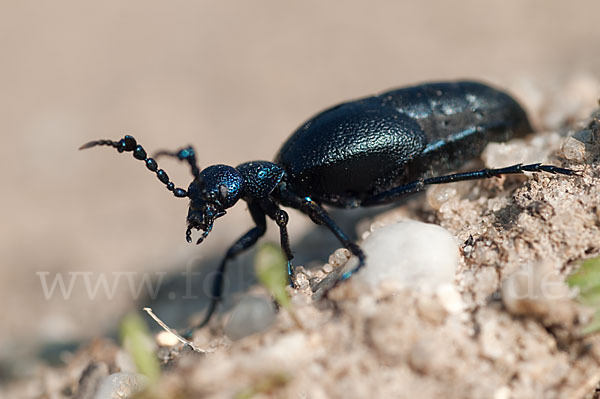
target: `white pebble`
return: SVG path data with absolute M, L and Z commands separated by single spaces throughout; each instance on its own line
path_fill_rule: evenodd
M 367 256 L 367 265 L 355 277 L 375 287 L 383 282 L 392 281 L 403 287 L 426 289 L 433 292 L 439 287 L 445 284 L 454 284 L 454 277 L 459 261 L 459 252 L 457 239 L 449 232 L 441 226 L 414 221 L 404 221 L 399 223 L 382 227 L 374 231 L 361 245 Z
M 175 346 L 181 343 L 177 337 L 173 334 L 169 332 L 165 331 L 161 331 L 155 337 L 157 345 L 163 347 L 170 347 Z
M 252 296 L 246 296 L 240 300 L 233 310 L 229 319 L 224 328 L 225 334 L 232 340 L 238 340 L 243 338 L 266 330 L 274 323 L 276 315 L 273 305 L 270 299 L 264 297 Z
M 121 399 L 130 398 L 144 390 L 149 384 L 146 376 L 136 373 L 126 373 L 122 372 L 109 375 L 103 379 L 93 399 Z
M 493 395 L 493 399 L 510 399 L 511 395 L 511 391 L 509 387 L 507 386 L 502 386 L 495 391 Z
M 349 251 L 345 248 L 341 248 L 337 250 L 329 257 L 329 259 L 328 264 L 334 267 L 337 267 L 346 263 L 350 257 L 351 255 Z
M 326 264 L 322 267 L 322 271 L 327 274 L 331 273 L 333 270 L 333 266 L 330 264 Z
M 462 312 L 465 306 L 461 296 L 457 290 L 454 284 L 444 283 L 439 286 L 436 291 L 438 299 L 443 307 L 448 313 L 453 314 L 457 314 Z
M 427 191 L 426 196 L 429 205 L 435 210 L 439 210 L 444 204 L 457 195 L 457 191 L 454 186 L 444 185 L 440 185 L 433 187 Z
M 582 142 L 572 137 L 567 137 L 563 143 L 561 149 L 562 154 L 566 159 L 574 161 L 583 162 L 585 159 L 585 144 Z

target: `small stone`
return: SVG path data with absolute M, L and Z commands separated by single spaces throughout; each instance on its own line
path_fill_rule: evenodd
M 157 334 L 155 340 L 156 338 L 157 345 L 164 347 L 171 347 L 180 344 L 180 342 L 175 335 L 166 331 L 162 331 Z
M 443 204 L 447 202 L 453 198 L 457 195 L 457 191 L 454 185 L 437 185 L 439 186 L 434 186 L 427 191 L 426 196 L 428 203 L 434 210 L 440 210 Z
M 508 143 L 500 143 L 492 142 L 487 145 L 481 156 L 486 166 L 492 168 L 497 168 L 502 167 L 520 162 L 529 163 L 527 161 L 530 150 L 524 142 L 525 141 L 516 139 Z
M 509 387 L 507 386 L 503 386 L 494 391 L 493 399 L 509 399 L 511 396 L 511 391 Z
M 329 257 L 328 264 L 332 266 L 333 267 L 338 267 L 344 264 L 350 259 L 351 255 L 349 251 L 345 248 L 341 248 L 337 250 Z
M 361 245 L 366 254 L 369 264 L 355 276 L 375 288 L 385 281 L 394 281 L 401 287 L 418 288 L 434 291 L 438 287 L 444 284 L 453 284 L 455 272 L 458 266 L 459 258 L 458 242 L 453 235 L 445 229 L 437 225 L 413 221 L 404 221 L 399 223 L 382 227 L 374 231 Z
M 562 145 L 561 152 L 565 159 L 581 162 L 585 161 L 585 144 L 582 142 L 572 137 L 567 137 L 564 141 Z
M 454 284 L 445 283 L 441 285 L 437 288 L 436 293 L 440 303 L 445 311 L 451 314 L 456 314 L 460 313 L 465 309 L 465 305 L 460 294 L 457 290 Z
M 224 328 L 225 333 L 230 339 L 235 341 L 254 334 L 265 331 L 274 323 L 276 316 L 275 310 L 270 299 L 265 297 L 253 296 L 246 296 L 240 300 L 233 310 L 229 319 Z
M 423 373 L 427 372 L 433 359 L 436 355 L 435 351 L 431 344 L 428 340 L 419 340 L 411 349 L 409 355 L 409 361 L 412 368 L 419 372 Z
M 310 288 L 310 284 L 309 279 L 306 273 L 300 271 L 296 271 L 295 278 L 295 284 L 297 288 L 301 291 L 305 290 Z
M 434 296 L 425 294 L 419 297 L 417 301 L 417 309 L 419 313 L 423 318 L 432 322 L 436 324 L 443 322 L 447 314 L 446 310 L 444 308 L 440 302 Z
M 126 373 L 122 372 L 109 375 L 103 379 L 98 390 L 93 399 L 119 399 L 130 398 L 146 389 L 148 385 L 148 379 L 144 375 L 136 373 Z
M 571 299 L 571 293 L 563 278 L 548 264 L 541 262 L 531 265 L 527 265 L 508 277 L 502 284 L 502 299 L 508 311 L 513 314 L 520 315 L 530 315 L 536 317 L 549 324 L 555 324 L 572 325 L 576 315 L 576 305 Z

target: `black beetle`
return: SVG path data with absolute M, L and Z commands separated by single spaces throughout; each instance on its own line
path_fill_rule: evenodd
M 229 248 L 221 264 L 213 284 L 212 292 L 213 298 L 201 326 L 209 320 L 223 293 L 224 277 L 227 262 L 256 243 L 266 230 L 266 216 L 274 220 L 280 229 L 281 245 L 289 260 L 293 258 L 286 227 L 289 215 L 279 205 L 298 209 L 309 216 L 315 223 L 325 225 L 359 261 L 357 267 L 341 276 L 341 280 L 347 279 L 364 265 L 365 257 L 360 247 L 345 234 L 328 215 L 322 204 L 347 208 L 391 203 L 404 195 L 421 191 L 428 185 L 526 172 L 545 172 L 573 175 L 574 171 L 549 165 L 533 164 L 444 175 L 480 155 L 487 143 L 505 141 L 532 132 L 526 113 L 516 101 L 506 93 L 477 82 L 459 81 L 426 84 L 388 91 L 379 95 L 340 104 L 324 111 L 305 122 L 283 145 L 274 162 L 252 161 L 237 166 L 215 165 L 200 170 L 196 163 L 195 151 L 191 146 L 174 152 L 162 151 L 155 154 L 172 156 L 189 163 L 194 179 L 187 189 L 176 188 L 167 175 L 130 135 L 118 141 L 102 140 L 89 142 L 79 149 L 102 145 L 112 146 L 120 152 L 132 152 L 135 158 L 142 161 L 175 196 L 190 199 L 187 221 L 186 240 L 192 242 L 192 229 L 203 230 L 198 245 L 210 233 L 215 219 L 220 217 L 240 199 L 246 201 L 255 225 Z M 289 278 L 293 283 L 293 268 L 289 262 Z

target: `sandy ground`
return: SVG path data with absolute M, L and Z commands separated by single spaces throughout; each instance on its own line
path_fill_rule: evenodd
M 364 220 L 368 232 L 405 219 L 439 223 L 458 238 L 461 257 L 454 284 L 433 291 L 399 286 L 392 278 L 373 288 L 356 277 L 329 292 L 326 299 L 314 300 L 313 291 L 343 257 L 331 256 L 329 265 L 311 270 L 299 269 L 297 290 L 289 289 L 301 328 L 284 312 L 280 312 L 272 329 L 233 342 L 223 335 L 222 320 L 214 319 L 209 328 L 195 332 L 194 342 L 204 353 L 194 353 L 177 343 L 162 346 L 157 352 L 164 366 L 163 378 L 147 397 L 175 398 L 182 397 L 239 398 L 261 397 L 358 398 L 370 397 L 527 398 L 591 398 L 600 380 L 600 343 L 597 335 L 583 336 L 580 330 L 590 321 L 591 311 L 577 304 L 563 280 L 576 266 L 578 260 L 598 254 L 600 237 L 600 194 L 598 186 L 600 146 L 596 138 L 600 133 L 600 113 L 572 133 L 583 141 L 549 132 L 535 135 L 528 141 L 515 140 L 507 144 L 490 144 L 482 155 L 488 168 L 498 162 L 514 163 L 518 157 L 562 164 L 581 173 L 573 177 L 542 174 L 454 184 L 430 188 L 424 196 L 413 198 L 401 207 Z M 9 398 L 27 393 L 33 396 L 96 398 L 93 393 L 110 372 L 133 370 L 124 352 L 109 340 L 99 339 L 72 355 L 63 354 L 64 367 L 37 367 L 33 377 L 10 385 Z
M 4 228 L 0 230 L 2 329 L 0 333 L 0 376 L 4 379 L 31 374 L 40 349 L 105 335 L 115 327 L 124 311 L 137 306 L 125 282 L 116 285 L 114 296 L 100 292 L 92 299 L 80 279 L 69 298 L 44 296 L 41 278 L 83 272 L 95 278 L 133 271 L 135 280 L 168 272 L 177 275 L 188 266 L 203 270 L 214 268 L 223 249 L 251 223 L 243 205 L 231 211 L 200 249 L 184 242 L 185 201 L 175 201 L 140 164 L 107 150 L 75 151 L 80 144 L 94 138 L 117 138 L 126 133 L 134 134 L 148 150 L 195 144 L 202 166 L 217 163 L 235 164 L 252 159 L 271 159 L 290 132 L 313 113 L 336 102 L 419 81 L 468 77 L 486 80 L 512 90 L 532 112 L 539 128 L 560 132 L 560 126 L 586 117 L 595 101 L 600 55 L 595 49 L 600 41 L 596 20 L 600 6 L 597 2 L 512 1 L 487 3 L 469 1 L 403 4 L 396 2 L 360 3 L 285 2 L 153 2 L 143 1 L 88 3 L 73 1 L 4 3 L 0 7 L 2 61 L 0 65 L 0 119 L 4 142 L 0 151 L 5 180 L 0 210 Z M 292 213 L 290 233 L 300 264 L 323 263 L 337 246 L 334 240 L 315 247 L 327 235 L 313 228 L 302 216 Z M 201 300 L 180 300 L 186 287 L 176 280 L 161 295 L 173 293 L 171 322 L 182 323 L 205 303 Z M 232 289 L 251 282 L 250 258 L 243 257 L 232 270 L 238 281 Z M 433 218 L 464 240 L 467 230 L 440 209 Z M 163 166 L 182 187 L 189 181 L 187 169 L 167 160 Z M 571 258 L 556 258 L 562 267 L 596 247 L 578 250 Z M 514 249 L 507 247 L 488 262 L 506 261 Z M 480 301 L 496 286 L 492 283 L 473 300 Z M 470 212 L 471 224 L 480 221 L 478 212 Z M 351 230 L 360 214 L 346 224 Z M 553 248 L 550 242 L 536 250 Z

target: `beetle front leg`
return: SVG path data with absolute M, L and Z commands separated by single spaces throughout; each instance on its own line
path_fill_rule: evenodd
M 249 203 L 249 210 L 256 225 L 237 240 L 228 250 L 217 271 L 212 284 L 211 293 L 211 301 L 203 320 L 196 325 L 191 327 L 183 336 L 190 337 L 193 331 L 203 327 L 207 324 L 214 313 L 218 304 L 222 300 L 225 283 L 225 273 L 228 262 L 247 249 L 253 246 L 266 231 L 266 220 L 264 211 L 255 203 Z
M 195 155 L 195 149 L 191 146 L 187 146 L 189 147 L 182 148 L 174 152 L 165 150 L 161 150 L 155 153 L 153 157 L 157 158 L 161 156 L 168 156 L 177 158 L 182 161 L 186 161 L 190 166 L 192 174 L 195 180 L 199 179 L 200 170 L 197 165 L 197 161 Z

